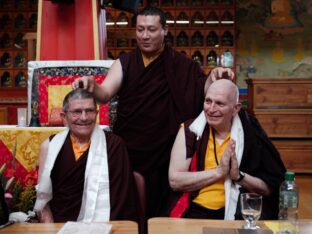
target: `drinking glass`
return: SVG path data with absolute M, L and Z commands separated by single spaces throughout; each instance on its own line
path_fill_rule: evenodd
M 260 218 L 262 207 L 262 196 L 255 193 L 243 193 L 240 198 L 242 215 L 245 221 L 246 221 L 246 225 L 243 226 L 244 229 L 254 229 L 252 230 L 259 228 L 256 224 L 257 220 Z

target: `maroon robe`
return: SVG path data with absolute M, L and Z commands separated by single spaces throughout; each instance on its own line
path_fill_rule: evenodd
M 55 222 L 77 221 L 81 205 L 83 192 L 85 171 L 88 154 L 88 149 L 76 162 L 71 141 L 69 135 L 68 135 L 63 146 L 58 155 L 51 173 L 53 195 L 53 199 L 49 203 L 53 216 Z M 132 170 L 129 163 L 127 151 L 125 146 L 121 139 L 114 134 L 105 132 L 107 144 L 108 165 L 109 171 L 110 205 L 110 220 L 129 220 L 138 221 L 138 207 L 137 203 L 138 197 Z
M 120 90 L 118 96 L 117 118 L 114 127 L 114 132 L 120 136 L 126 142 L 130 159 L 133 169 L 140 172 L 145 176 L 147 188 L 147 217 L 157 216 L 163 199 L 167 194 L 169 188 L 168 179 L 168 168 L 171 149 L 180 123 L 190 118 L 196 117 L 200 112 L 202 108 L 204 97 L 204 87 L 206 76 L 201 69 L 199 64 L 182 54 L 174 50 L 169 47 L 165 47 L 163 53 L 146 67 L 144 65 L 141 53 L 138 48 L 134 51 L 120 56 L 120 59 L 123 71 L 123 82 Z
M 272 193 L 268 196 L 263 196 L 262 207 L 262 211 L 260 219 L 267 219 L 265 220 L 277 219 L 279 199 L 279 187 L 284 179 L 285 167 L 277 150 L 268 137 L 256 118 L 248 114 L 245 110 L 241 109 L 238 114 L 241 121 L 244 133 L 244 147 L 241 161 L 239 169 L 244 172 L 248 173 L 249 175 L 262 179 L 269 187 Z M 184 122 L 184 126 L 186 149 L 186 158 L 192 158 L 192 162 L 190 167 L 190 171 L 201 171 L 205 170 L 205 165 L 206 153 L 209 136 L 209 125 L 207 124 L 200 139 L 197 139 L 197 135 L 190 131 L 189 126 L 193 123 L 193 119 Z M 200 190 L 189 192 L 176 192 L 172 193 L 168 202 L 165 203 L 169 206 L 167 212 L 173 217 L 188 217 L 193 214 L 188 211 L 189 207 L 191 201 L 198 196 Z M 240 203 L 238 201 L 235 215 L 235 219 L 242 219 Z M 241 186 L 240 193 L 251 192 Z

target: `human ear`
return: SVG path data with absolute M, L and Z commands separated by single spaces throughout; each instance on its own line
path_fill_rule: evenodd
M 63 121 L 64 126 L 66 126 L 67 122 L 65 111 L 64 113 L 63 110 L 60 114 L 61 117 Z
M 168 25 L 165 25 L 163 29 L 164 29 L 164 36 L 167 36 L 169 29 Z
M 242 104 L 238 102 L 238 103 L 235 104 L 234 109 L 234 115 L 236 115 L 240 110 L 242 106 Z

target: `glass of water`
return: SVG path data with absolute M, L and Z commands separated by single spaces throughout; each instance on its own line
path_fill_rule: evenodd
M 242 228 L 249 229 L 254 229 L 252 230 L 259 228 L 256 224 L 257 220 L 260 218 L 262 207 L 262 196 L 255 193 L 243 193 L 240 198 L 242 215 L 247 224 Z

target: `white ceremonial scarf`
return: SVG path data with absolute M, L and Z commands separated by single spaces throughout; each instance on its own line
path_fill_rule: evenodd
M 232 180 L 228 177 L 224 181 L 225 195 L 225 213 L 224 220 L 233 220 L 236 218 L 234 217 L 236 210 L 237 202 L 239 202 L 239 189 L 241 186 L 235 183 L 232 183 Z M 238 163 L 238 167 L 240 165 L 243 152 L 244 148 L 244 133 L 241 121 L 237 114 L 233 119 L 231 130 L 231 139 L 234 139 L 236 143 L 235 152 Z M 207 122 L 204 111 L 203 110 L 200 114 L 193 122 L 189 127 L 192 132 L 196 134 L 198 141 L 202 135 Z
M 107 150 L 105 133 L 103 131 L 98 125 L 96 125 L 91 136 L 91 140 L 85 172 L 85 180 L 82 201 L 79 215 L 77 221 L 90 222 L 104 222 L 109 221 L 110 215 L 110 204 L 109 181 L 109 175 L 107 155 Z M 44 167 L 40 182 L 37 186 L 37 198 L 34 209 L 38 211 L 42 210 L 45 206 L 52 198 L 52 183 L 50 177 L 52 168 L 69 132 L 68 127 L 65 130 L 55 135 L 49 144 L 48 155 Z

